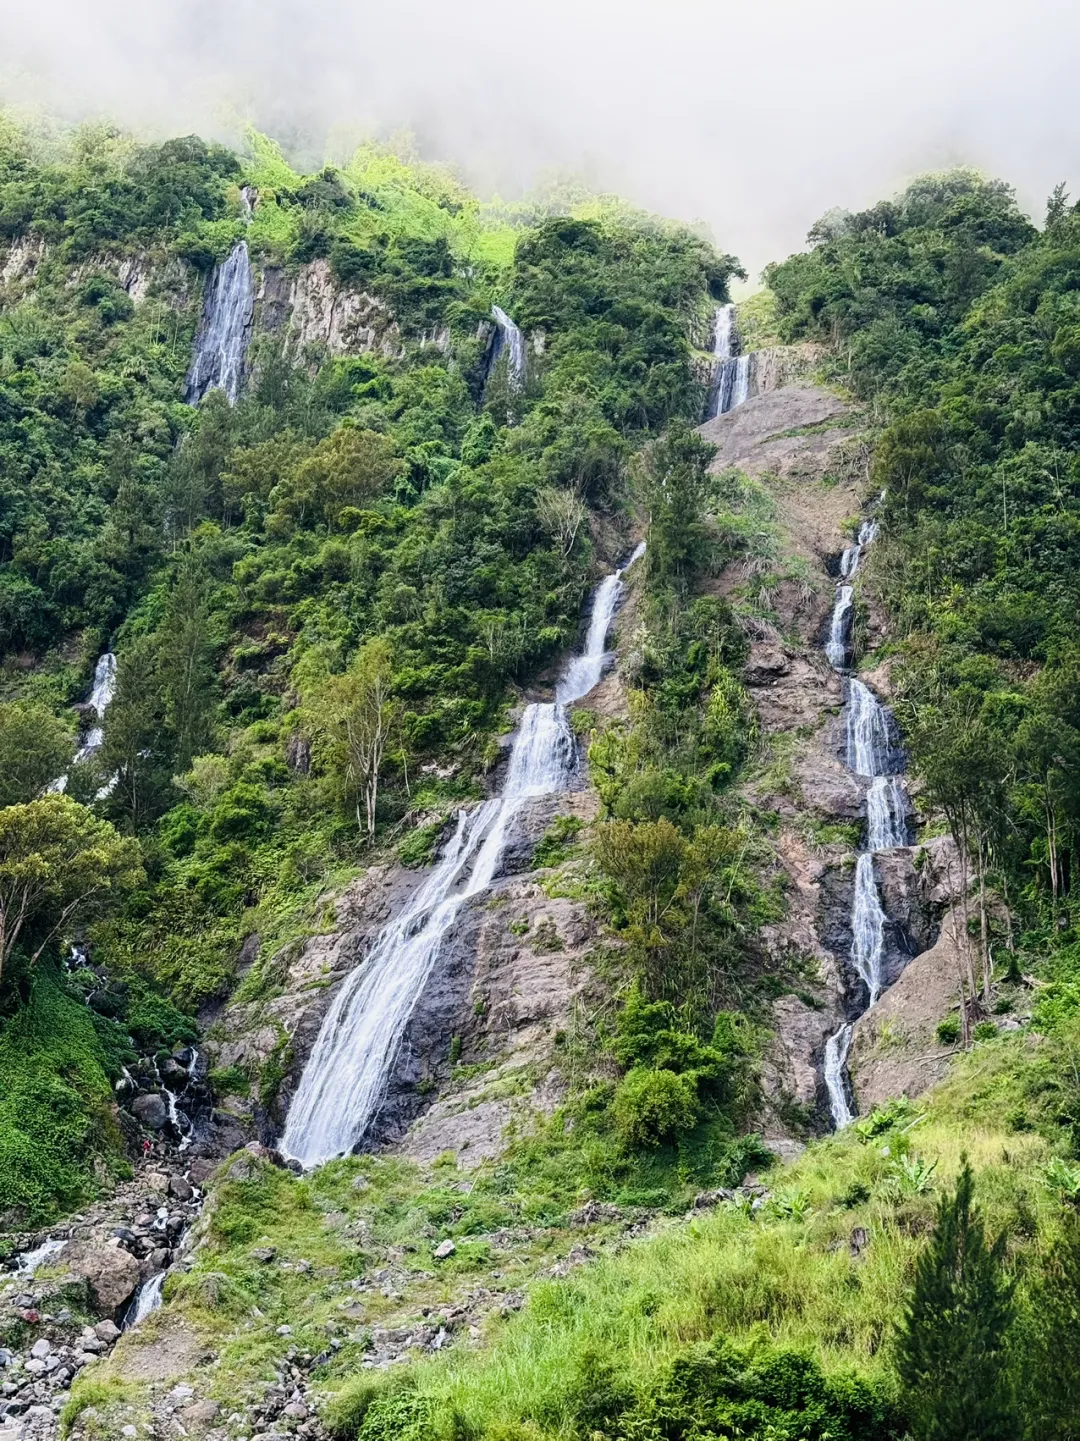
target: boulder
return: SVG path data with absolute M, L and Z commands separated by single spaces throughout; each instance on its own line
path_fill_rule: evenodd
M 87 1281 L 93 1306 L 102 1315 L 111 1316 L 130 1298 L 139 1283 L 140 1275 L 139 1262 L 120 1246 L 109 1246 L 91 1242 L 71 1242 L 64 1248 L 63 1259 L 73 1272 Z
M 161 1131 L 168 1120 L 168 1108 L 161 1096 L 155 1093 L 148 1093 L 137 1096 L 131 1106 L 132 1113 L 141 1124 L 153 1131 Z
M 171 1197 L 182 1202 L 190 1201 L 194 1193 L 191 1183 L 185 1178 L 175 1174 L 170 1180 L 168 1189 Z

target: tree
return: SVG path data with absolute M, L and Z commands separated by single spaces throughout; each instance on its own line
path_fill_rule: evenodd
M 1033 1290 L 1030 1311 L 1031 1332 L 1023 1390 L 1024 1433 L 1033 1441 L 1080 1441 L 1080 1396 L 1076 1384 L 1080 1373 L 1080 1215 L 1071 1210 L 1063 1216 L 1063 1228 L 1049 1254 Z
M 369 840 L 374 838 L 378 792 L 384 757 L 398 719 L 399 707 L 389 694 L 392 671 L 389 643 L 380 638 L 366 642 L 344 674 L 328 676 L 314 692 L 307 707 L 323 765 L 338 772 L 355 806 L 357 825 L 367 830 Z
M 705 559 L 708 551 L 708 537 L 704 517 L 709 467 L 715 455 L 715 447 L 707 443 L 684 422 L 673 422 L 665 436 L 646 450 L 637 467 L 638 484 L 649 515 L 647 563 L 649 579 L 655 585 L 673 584 L 683 591 Z
M 119 653 L 116 696 L 109 710 L 103 746 L 97 757 L 100 776 L 111 785 L 109 804 L 116 814 L 125 814 L 133 830 L 138 830 L 163 804 L 172 772 L 162 692 L 157 669 L 158 658 L 154 637 L 142 636 L 131 642 Z
M 26 803 L 39 796 L 49 782 L 61 775 L 71 760 L 73 745 L 68 729 L 44 706 L 35 702 L 12 702 L 0 705 L 0 807 Z
M 1018 1431 L 1006 1366 L 1006 1341 L 1013 1314 L 1012 1286 L 1003 1273 L 1004 1233 L 988 1245 L 982 1218 L 973 1204 L 974 1178 L 965 1155 L 955 1193 L 940 1200 L 934 1234 L 918 1260 L 914 1284 L 900 1328 L 897 1347 L 897 1365 L 916 1441 L 1015 1441 Z
M 215 682 L 212 625 L 212 599 L 209 580 L 201 564 L 193 557 L 187 557 L 181 566 L 169 598 L 166 614 L 158 635 L 157 673 L 165 701 L 165 713 L 174 743 L 174 761 L 178 771 L 186 771 L 195 756 L 210 749 L 212 738 L 211 714 Z
M 138 848 L 134 842 L 120 837 L 109 822 L 103 821 L 65 795 L 53 794 L 26 804 L 12 806 L 0 811 L 0 971 L 18 943 L 31 947 L 30 964 L 35 964 L 49 944 L 80 913 L 86 915 L 141 878 Z

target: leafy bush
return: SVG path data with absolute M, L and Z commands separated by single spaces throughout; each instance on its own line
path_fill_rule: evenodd
M 611 1105 L 618 1129 L 630 1145 L 653 1145 L 674 1139 L 677 1135 L 694 1127 L 701 1113 L 696 1086 L 692 1078 L 669 1071 L 634 1067 L 620 1081 Z

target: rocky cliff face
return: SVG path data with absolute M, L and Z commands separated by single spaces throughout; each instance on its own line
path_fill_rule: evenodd
M 583 902 L 546 895 L 543 872 L 532 870 L 531 853 L 556 814 L 592 819 L 596 801 L 579 774 L 576 791 L 532 802 L 518 815 L 495 885 L 464 909 L 413 1012 L 367 1141 L 376 1146 L 393 1144 L 417 1159 L 428 1160 L 452 1150 L 466 1166 L 497 1153 L 508 1124 L 551 1109 L 562 1094 L 557 1051 L 591 975 L 587 959 L 597 936 Z M 329 900 L 330 929 L 274 957 L 258 957 L 258 938 L 249 942 L 249 972 L 232 1002 L 203 1016 L 210 1065 L 220 1073 L 236 1068 L 255 1076 L 280 1075 L 272 1095 L 264 1085 L 246 1096 L 226 1097 L 202 1127 L 201 1144 L 214 1154 L 224 1154 L 255 1137 L 271 1145 L 282 1130 L 288 1106 L 338 985 L 364 960 L 377 933 L 419 884 L 423 873 L 384 863 L 374 866 Z M 600 705 L 615 683 L 609 677 L 596 690 Z
M 404 346 L 400 329 L 387 303 L 366 293 L 343 288 L 334 280 L 328 260 L 319 258 L 292 272 L 276 266 L 265 266 L 258 277 L 255 299 L 255 331 L 280 338 L 289 357 L 300 360 L 313 349 L 322 354 L 338 355 L 377 352 L 392 358 L 402 355 Z M 445 349 L 449 337 L 441 332 L 432 339 Z
M 775 1036 L 765 1063 L 765 1135 L 782 1151 L 798 1133 L 797 1117 L 826 1129 L 829 1112 L 820 1070 L 824 1042 L 845 1017 L 845 994 L 851 991 L 851 914 L 856 842 L 866 822 L 866 786 L 841 763 L 843 685 L 822 654 L 822 639 L 833 605 L 837 561 L 865 493 L 868 457 L 859 416 L 836 395 L 807 385 L 783 383 L 804 362 L 761 351 L 758 374 L 771 386 L 700 429 L 718 447 L 715 472 L 735 467 L 763 482 L 774 506 L 775 552 L 761 565 L 769 571 L 770 619 L 745 603 L 754 568 L 741 561 L 716 578 L 714 588 L 741 608 L 750 647 L 744 678 L 759 718 L 766 756 L 744 789 L 757 811 L 775 813 L 772 877 L 784 890 L 784 916 L 761 931 L 764 964 L 800 978 L 773 1006 Z M 942 1066 L 904 1063 L 892 1042 L 899 1025 L 909 1026 L 915 1050 L 945 1012 L 955 988 L 955 964 L 941 923 L 955 895 L 944 841 L 879 854 L 875 867 L 890 919 L 886 934 L 886 978 L 894 987 L 858 1025 L 851 1067 L 859 1109 L 866 1110 L 890 1094 L 917 1094 L 941 1074 Z M 886 635 L 885 621 L 871 603 L 866 630 L 871 644 Z M 884 669 L 867 675 L 886 696 L 889 677 Z

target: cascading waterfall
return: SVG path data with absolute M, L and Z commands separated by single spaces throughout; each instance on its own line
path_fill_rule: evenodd
M 603 580 L 595 591 L 584 650 L 567 664 L 552 703 L 533 703 L 526 708 L 512 746 L 507 776 L 501 795 L 460 816 L 444 855 L 401 913 L 379 932 L 366 959 L 342 984 L 327 1014 L 289 1110 L 281 1143 L 282 1153 L 310 1167 L 352 1150 L 362 1139 L 376 1111 L 409 1020 L 436 963 L 442 943 L 466 903 L 489 888 L 498 871 L 511 822 L 529 799 L 556 793 L 568 786 L 576 756 L 567 708 L 598 684 L 608 659 L 605 642 L 623 591 L 622 575 L 645 551 L 642 543 L 623 568 Z
M 193 358 L 185 383 L 183 397 L 187 404 L 197 405 L 211 388 L 223 389 L 231 404 L 237 400 L 244 378 L 246 358 L 254 311 L 254 285 L 247 243 L 239 240 L 224 262 L 215 267 L 206 288 L 202 317 L 195 343 Z
M 867 795 L 867 847 L 857 858 L 851 917 L 852 935 L 850 961 L 867 994 L 860 1015 L 876 1003 L 885 987 L 885 929 L 888 919 L 881 902 L 874 870 L 875 852 L 907 843 L 910 806 L 900 773 L 904 759 L 892 742 L 891 716 L 867 685 L 852 676 L 846 680 L 845 737 L 845 763 L 852 772 L 871 781 Z M 834 670 L 846 671 L 850 656 L 850 635 L 854 591 L 852 583 L 866 548 L 876 539 L 878 529 L 876 521 L 865 520 L 854 543 L 841 556 L 840 577 L 825 651 Z M 853 1021 L 846 1021 L 827 1039 L 823 1059 L 823 1075 L 835 1129 L 842 1129 L 855 1118 L 849 1095 L 846 1065 L 853 1035 Z
M 94 756 L 104 743 L 104 715 L 115 696 L 117 681 L 117 657 L 111 652 L 104 652 L 96 663 L 91 690 L 86 703 L 96 715 L 97 723 L 91 727 L 72 759 L 75 764 L 87 761 Z M 69 776 L 65 773 L 51 782 L 47 788 L 51 793 L 63 793 L 66 789 Z
M 521 392 L 525 386 L 527 370 L 525 344 L 521 331 L 509 316 L 497 305 L 492 305 L 492 315 L 497 327 L 488 366 L 489 375 L 503 351 L 507 352 L 507 381 L 509 390 L 514 393 Z
M 726 413 L 744 403 L 748 397 L 749 389 L 751 354 L 740 354 L 735 305 L 728 303 L 717 308 L 714 323 L 714 369 L 704 419 L 709 420 Z
M 831 618 L 829 635 L 825 648 L 827 656 L 834 669 L 842 669 L 846 664 L 848 655 L 854 591 L 852 585 L 840 585 L 837 590 L 836 600 Z

